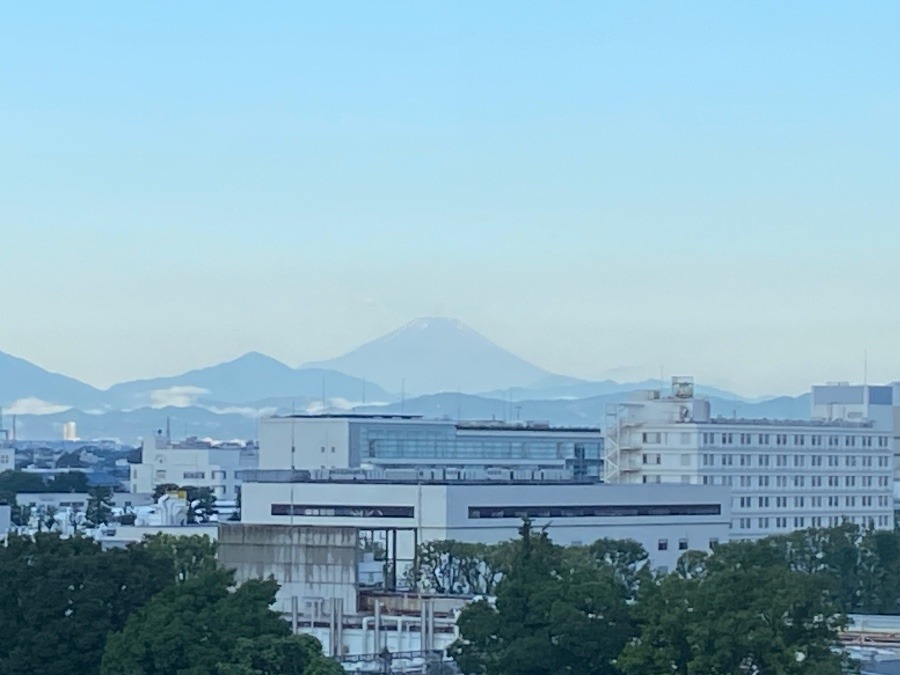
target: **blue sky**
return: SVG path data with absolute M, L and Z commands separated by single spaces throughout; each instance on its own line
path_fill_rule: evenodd
M 10 3 L 0 10 L 0 274 L 4 284 L 0 349 L 102 386 L 124 378 L 170 373 L 260 350 L 293 364 L 331 357 L 421 315 L 451 315 L 544 368 L 578 376 L 630 379 L 677 371 L 749 394 L 803 391 L 810 382 L 862 378 L 863 351 L 869 349 L 869 380 L 900 379 L 898 261 L 900 250 L 900 5 L 892 2 L 517 3 L 111 3 Z

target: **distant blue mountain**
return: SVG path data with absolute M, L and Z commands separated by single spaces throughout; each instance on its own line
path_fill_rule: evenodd
M 271 357 L 255 352 L 250 352 L 234 360 L 172 376 L 132 381 L 115 385 L 107 391 L 109 401 L 114 408 L 123 409 L 164 404 L 169 400 L 183 400 L 187 398 L 190 402 L 213 401 L 220 403 L 240 404 L 271 397 L 284 397 L 341 398 L 357 402 L 365 400 L 391 401 L 395 399 L 377 385 L 336 371 L 322 368 L 307 368 L 295 369 Z
M 72 406 L 76 405 L 88 407 L 99 405 L 103 398 L 103 392 L 76 379 L 46 370 L 25 360 L 0 351 L 0 406 L 9 407 L 17 400 L 29 398 L 36 398 L 52 404 Z

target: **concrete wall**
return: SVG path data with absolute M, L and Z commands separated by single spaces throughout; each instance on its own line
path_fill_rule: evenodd
M 259 469 L 284 469 L 292 467 L 291 450 L 292 444 L 296 450 L 293 460 L 295 468 L 302 469 L 317 468 L 346 468 L 350 466 L 349 431 L 349 424 L 347 420 L 327 418 L 265 418 L 260 420 L 259 429 Z
M 307 615 L 316 613 L 316 606 L 322 599 L 341 598 L 345 612 L 353 613 L 357 612 L 357 566 L 359 558 L 359 536 L 356 528 L 338 527 L 316 528 L 304 526 L 276 525 L 252 525 L 241 523 L 219 523 L 219 561 L 223 567 L 236 570 L 237 581 L 273 578 L 281 585 L 274 609 L 287 614 L 292 613 L 292 598 L 297 597 L 298 612 Z

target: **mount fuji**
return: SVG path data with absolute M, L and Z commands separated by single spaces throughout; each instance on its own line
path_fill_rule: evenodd
M 451 318 L 423 317 L 334 359 L 304 364 L 303 368 L 321 368 L 330 369 L 377 383 L 386 390 L 395 392 L 405 389 L 406 393 L 419 394 L 451 391 L 471 393 L 511 387 L 523 387 L 550 376 L 549 372 L 504 349 L 459 321 Z

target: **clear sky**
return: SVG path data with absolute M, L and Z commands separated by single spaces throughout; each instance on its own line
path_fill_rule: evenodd
M 235 3 L 5 3 L 0 10 L 0 349 L 103 387 L 124 378 L 172 373 L 258 350 L 290 363 L 329 358 L 421 315 L 450 315 L 546 369 L 577 376 L 627 379 L 679 372 L 748 394 L 803 391 L 810 382 L 862 378 L 864 349 L 869 351 L 869 381 L 900 380 L 900 2 L 707 2 Z

